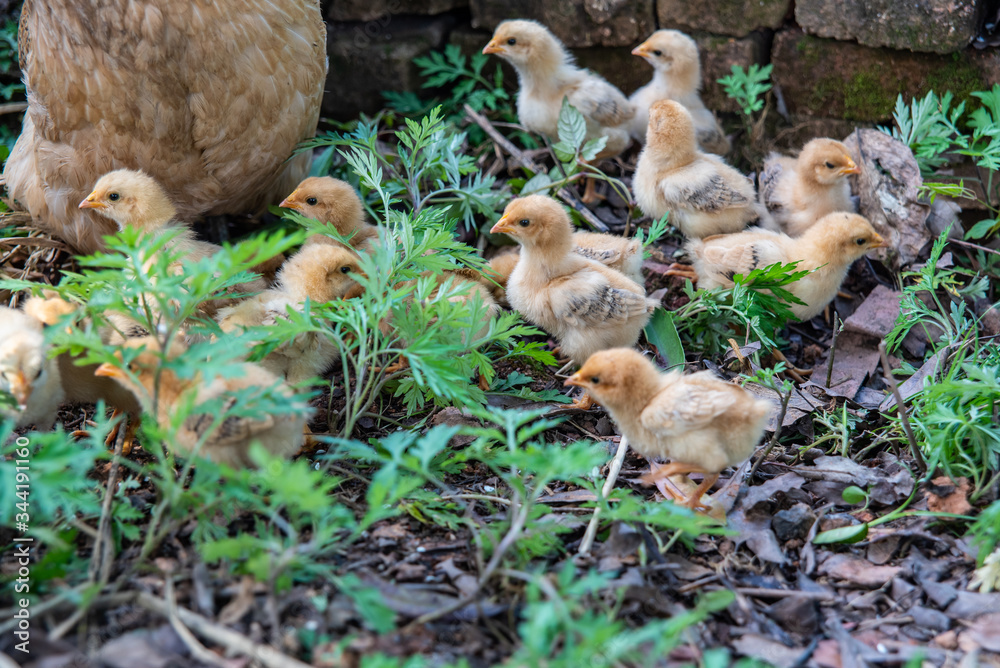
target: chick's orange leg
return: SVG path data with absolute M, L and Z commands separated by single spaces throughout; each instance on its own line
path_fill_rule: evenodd
M 776 348 L 772 351 L 772 355 L 777 361 L 785 363 L 786 369 L 797 381 L 802 382 L 807 378 L 810 377 L 814 370 L 812 369 L 800 369 L 791 364 L 791 363 L 781 351 Z
M 686 498 L 678 499 L 679 504 L 695 510 L 708 510 L 712 509 L 701 502 L 701 497 L 717 480 L 718 474 L 709 474 L 700 466 L 679 462 L 672 462 L 656 471 L 645 475 L 640 479 L 647 484 L 653 484 L 659 480 L 678 474 L 699 473 L 705 474 L 705 478 L 693 494 Z
M 126 415 L 124 420 L 125 432 L 122 448 L 122 454 L 126 456 L 130 455 L 133 446 L 138 425 L 138 420 L 132 416 Z M 122 425 L 118 423 L 109 433 L 105 441 L 106 448 L 110 449 L 114 449 L 117 437 Z M 114 409 L 111 418 L 113 420 L 124 413 L 118 409 Z
M 601 200 L 606 200 L 605 196 L 597 192 L 596 187 L 596 179 L 592 178 L 585 178 L 585 190 L 581 200 L 582 203 L 589 205 Z
M 693 266 L 680 263 L 673 263 L 668 268 L 664 275 L 671 276 L 677 276 L 691 280 L 693 283 L 697 283 L 698 277 L 693 267 Z
M 588 393 L 584 392 L 579 398 L 575 399 L 569 407 L 580 410 L 590 410 L 596 403 Z
M 373 372 L 378 373 L 382 371 L 388 374 L 390 374 L 405 370 L 410 367 L 409 366 L 407 359 L 400 355 L 396 362 L 384 368 L 378 367 L 373 367 Z

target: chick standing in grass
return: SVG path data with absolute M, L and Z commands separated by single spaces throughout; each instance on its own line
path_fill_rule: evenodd
M 156 235 L 176 229 L 179 233 L 168 246 L 182 258 L 171 269 L 179 273 L 181 269 L 180 262 L 195 262 L 216 253 L 221 248 L 214 244 L 198 240 L 190 227 L 176 220 L 176 209 L 164 190 L 156 180 L 140 171 L 122 169 L 107 173 L 98 180 L 93 190 L 78 206 L 82 209 L 92 209 L 101 215 L 114 221 L 120 230 L 130 227 L 152 235 Z M 238 292 L 254 292 L 267 288 L 267 283 L 262 277 L 233 287 Z M 220 306 L 225 304 L 225 300 L 216 300 L 203 306 L 210 315 Z M 265 270 L 269 262 L 253 269 Z
M 126 418 L 126 427 L 122 447 L 122 454 L 130 455 L 141 414 L 141 408 L 133 395 L 111 379 L 95 375 L 98 364 L 77 365 L 78 357 L 67 352 L 58 355 L 55 359 L 58 367 L 63 396 L 62 401 L 66 403 L 95 403 L 102 400 L 113 409 L 112 419 L 124 414 Z M 77 306 L 51 293 L 43 297 L 32 297 L 23 304 L 23 312 L 46 326 L 55 325 L 65 316 L 75 313 Z M 113 448 L 118 432 L 117 426 L 109 433 L 105 445 Z
M 766 216 L 766 210 L 757 202 L 754 188 L 748 179 L 717 156 L 698 151 L 692 116 L 680 103 L 670 100 L 660 100 L 651 105 L 646 145 L 639 158 L 633 182 L 636 199 L 643 211 L 656 219 L 669 212 L 671 221 L 689 239 L 737 232 Z
M 823 216 L 837 211 L 854 212 L 848 176 L 858 174 L 860 170 L 851 157 L 845 145 L 838 141 L 827 138 L 816 138 L 806 143 L 797 159 L 772 153 L 767 159 L 760 176 L 760 202 L 766 206 L 775 222 L 789 235 L 798 237 Z
M 758 229 L 730 235 L 721 235 L 689 241 L 686 248 L 693 261 L 693 268 L 700 288 L 732 287 L 734 274 L 746 275 L 755 269 L 778 263 L 786 264 L 798 261 L 797 269 L 814 271 L 786 288 L 806 304 L 790 304 L 789 308 L 798 320 L 807 320 L 821 312 L 834 298 L 852 263 L 874 249 L 887 246 L 866 219 L 858 215 L 840 212 L 827 215 L 807 230 L 801 237 L 793 238 L 781 233 Z
M 0 307 L 0 390 L 12 396 L 15 406 L 0 402 L 0 418 L 14 420 L 17 426 L 35 425 L 38 429 L 50 429 L 54 424 L 58 409 L 65 397 L 57 361 L 47 357 L 47 347 L 40 322 L 22 312 L 5 307 Z
M 573 252 L 573 232 L 570 218 L 560 205 L 548 197 L 534 195 L 509 202 L 502 217 L 492 229 L 493 233 L 507 233 L 522 245 L 521 256 L 507 283 L 507 301 L 529 321 L 546 330 L 556 338 L 562 351 L 580 365 L 595 352 L 609 348 L 634 345 L 657 303 L 645 297 L 644 289 L 623 274 Z M 577 407 L 589 407 L 590 399 L 584 399 Z
M 273 324 L 276 318 L 286 316 L 288 307 L 299 308 L 307 298 L 316 305 L 343 298 L 357 283 L 354 279 L 360 272 L 357 255 L 352 251 L 339 245 L 314 244 L 303 248 L 285 263 L 278 275 L 278 287 L 263 292 L 233 306 L 222 309 L 217 315 L 221 330 L 225 332 L 239 331 L 244 328 Z M 302 334 L 293 341 L 278 347 L 259 363 L 262 367 L 294 384 L 321 374 L 339 357 L 339 351 L 333 343 L 320 333 Z
M 349 237 L 351 246 L 357 251 L 367 251 L 373 243 L 378 242 L 378 228 L 367 222 L 362 201 L 354 189 L 346 182 L 330 177 L 311 177 L 302 181 L 291 194 L 281 202 L 280 207 L 295 210 L 307 217 L 322 222 L 332 224 L 342 236 Z M 317 244 L 340 245 L 336 240 L 321 234 L 314 234 L 307 239 L 306 245 Z
M 622 348 L 602 351 L 591 356 L 577 373 L 566 380 L 566 384 L 582 387 L 607 409 L 632 447 L 646 458 L 669 457 L 672 462 L 646 478 L 649 483 L 676 474 L 703 473 L 704 480 L 690 497 L 674 499 L 691 509 L 706 508 L 701 499 L 726 467 L 739 465 L 750 456 L 763 434 L 771 406 L 738 386 L 719 380 L 707 371 L 686 375 L 678 371 L 663 373 L 649 360 L 635 350 Z
M 629 123 L 635 113 L 624 94 L 600 76 L 575 66 L 573 58 L 563 45 L 544 25 L 532 20 L 511 20 L 500 23 L 490 41 L 483 50 L 483 54 L 496 54 L 510 62 L 518 74 L 520 88 L 517 101 L 519 122 L 530 130 L 546 136 L 554 141 L 558 140 L 558 122 L 564 98 L 583 115 L 587 125 L 586 140 L 604 136 L 608 140 L 597 159 L 618 155 L 630 144 Z M 593 179 L 588 179 L 584 201 L 590 203 L 597 198 Z
M 191 378 L 180 378 L 170 369 L 161 369 L 161 346 L 154 336 L 128 340 L 125 347 L 142 351 L 124 368 L 104 363 L 97 368 L 96 375 L 114 379 L 135 395 L 146 411 L 154 414 L 162 427 L 169 427 L 179 404 L 193 399 L 193 405 L 197 406 L 222 399 L 226 405 L 232 405 L 232 400 L 226 401 L 226 396 L 242 390 L 271 391 L 290 398 L 292 391 L 274 375 L 256 364 L 246 363 L 239 365 L 242 373 L 238 377 L 216 378 L 207 384 L 199 374 Z M 183 455 L 191 455 L 200 439 L 207 437 L 199 454 L 217 463 L 235 467 L 251 466 L 249 451 L 252 442 L 259 441 L 271 454 L 288 457 L 302 447 L 307 411 L 304 405 L 294 404 L 287 413 L 259 414 L 253 416 L 231 416 L 219 422 L 210 414 L 194 414 L 187 417 L 177 432 L 177 439 L 169 445 L 177 447 Z M 173 341 L 166 355 L 167 360 L 175 360 L 186 353 L 186 347 L 180 341 Z
M 713 113 L 704 106 L 699 93 L 702 84 L 700 63 L 697 43 L 687 35 L 675 30 L 658 30 L 632 51 L 633 55 L 640 56 L 654 67 L 654 75 L 650 83 L 634 92 L 629 99 L 635 111 L 631 126 L 631 136 L 641 143 L 645 142 L 649 116 L 649 107 L 656 101 L 666 99 L 677 101 L 685 107 L 691 114 L 699 147 L 706 152 L 724 155 L 731 149 L 730 144 Z

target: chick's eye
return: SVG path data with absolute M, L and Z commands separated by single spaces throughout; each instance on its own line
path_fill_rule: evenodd
M 341 267 L 340 271 L 345 274 L 350 273 L 351 270 L 350 267 L 346 266 L 342 267 Z
M 855 242 L 858 246 L 862 246 L 866 243 L 866 239 L 862 238 L 857 238 Z
M 514 37 L 507 39 L 507 44 L 513 46 L 514 44 L 515 46 L 517 42 L 516 38 L 512 38 Z
M 522 227 L 528 227 L 530 224 L 530 220 L 526 219 L 522 219 L 518 221 L 518 224 Z
M 590 378 L 591 383 L 597 385 L 595 384 L 599 384 L 600 380 L 599 376 L 594 376 Z
M 113 192 L 108 194 L 108 200 L 113 201 L 111 202 L 117 201 L 120 199 L 120 195 L 117 193 Z
M 654 56 L 659 57 L 663 55 L 663 52 L 660 50 L 655 50 L 652 52 Z
M 834 163 L 828 161 L 825 163 L 825 167 L 828 169 L 834 169 L 835 167 Z
M 34 375 L 33 380 L 37 380 L 42 374 L 44 369 L 44 367 L 40 367 L 36 372 Z
M 306 203 L 311 206 L 316 205 L 318 201 L 316 197 L 310 197 L 306 199 Z

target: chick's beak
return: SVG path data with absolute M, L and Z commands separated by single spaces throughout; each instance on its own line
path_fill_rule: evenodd
M 645 57 L 648 53 L 645 48 L 645 44 L 641 44 L 633 49 L 630 54 L 641 57 Z
M 16 371 L 13 375 L 10 385 L 10 392 L 18 403 L 19 409 L 23 411 L 26 407 L 32 392 L 32 388 L 23 371 Z
M 516 234 L 516 228 L 508 217 L 509 216 L 505 215 L 491 228 L 490 232 L 494 234 L 503 233 L 514 235 Z
M 279 205 L 280 208 L 286 208 L 296 210 L 301 210 L 301 204 L 296 200 L 296 196 L 298 191 L 294 191 L 282 201 Z
M 564 386 L 571 386 L 586 387 L 586 383 L 579 371 L 568 378 L 564 382 Z
M 483 48 L 482 53 L 485 55 L 496 54 L 500 54 L 504 53 L 504 49 L 502 45 L 498 43 L 496 39 L 491 39 L 491 41 Z
M 872 248 L 874 249 L 883 248 L 887 248 L 891 245 L 880 235 L 876 233 L 872 240 L 873 243 Z
M 107 363 L 102 363 L 94 372 L 95 376 L 106 377 L 117 379 L 123 379 L 126 377 L 123 371 L 117 367 Z
M 80 202 L 79 207 L 81 209 L 102 209 L 108 207 L 105 203 L 98 201 L 95 193 L 91 193 L 87 198 Z
M 853 162 L 854 161 L 849 159 L 846 166 L 840 169 L 838 173 L 841 175 L 853 175 L 860 174 L 860 167 Z

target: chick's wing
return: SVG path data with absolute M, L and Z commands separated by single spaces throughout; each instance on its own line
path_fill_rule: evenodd
M 646 429 L 666 437 L 673 436 L 708 427 L 733 404 L 733 397 L 729 393 L 701 385 L 685 382 L 682 387 L 659 393 L 640 414 L 640 421 Z
M 555 290 L 553 296 L 554 312 L 556 317 L 574 326 L 598 326 L 611 323 L 621 323 L 647 312 L 648 306 L 646 298 L 641 294 L 614 287 L 598 272 L 586 271 L 572 280 L 565 282 Z
M 232 416 L 225 418 L 222 422 L 217 424 L 215 416 L 210 414 L 192 415 L 185 420 L 184 427 L 200 438 L 204 437 L 206 433 L 211 433 L 205 448 L 227 445 L 237 445 L 245 443 L 250 439 L 271 429 L 275 426 L 275 417 L 266 413 L 261 413 L 256 417 L 252 418 L 244 416 Z M 221 412 L 229 411 L 237 399 L 233 398 L 226 402 Z
M 745 206 L 751 201 L 741 183 L 735 184 L 716 168 L 714 162 L 708 159 L 703 159 L 662 179 L 659 184 L 661 195 L 670 209 L 685 208 L 707 213 L 717 212 L 729 208 Z
M 634 110 L 623 93 L 614 86 L 601 78 L 589 75 L 581 83 L 568 93 L 568 101 L 585 116 L 605 126 L 614 127 L 626 122 L 634 116 Z
M 707 238 L 703 254 L 704 259 L 717 267 L 720 272 L 724 273 L 730 278 L 736 274 L 746 275 L 752 270 L 780 262 L 788 263 L 787 255 L 777 241 L 769 238 L 765 233 L 740 235 L 745 241 L 733 241 L 725 237 L 734 235 L 721 235 Z

